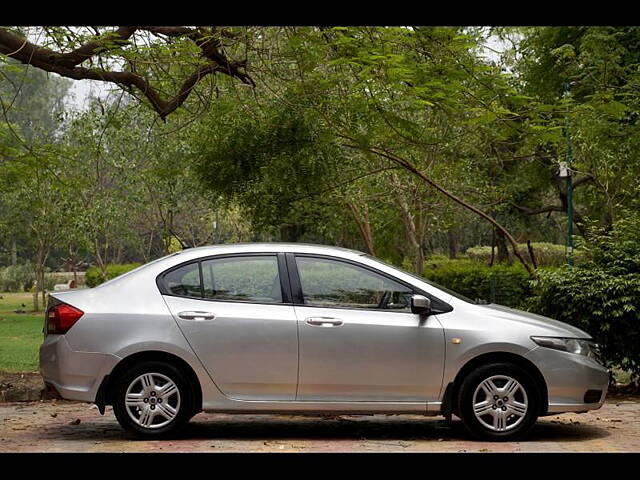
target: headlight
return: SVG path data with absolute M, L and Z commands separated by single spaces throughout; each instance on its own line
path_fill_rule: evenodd
M 571 338 L 549 337 L 536 337 L 532 336 L 531 339 L 540 346 L 568 352 L 589 357 L 598 360 L 598 346 L 592 340 Z

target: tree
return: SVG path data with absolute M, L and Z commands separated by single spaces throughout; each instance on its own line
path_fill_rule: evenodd
M 9 63 L 0 65 L 0 106 L 2 110 L 0 120 L 0 185 L 0 206 L 0 239 L 10 244 L 12 263 L 17 262 L 18 252 L 17 240 L 21 239 L 21 255 L 31 257 L 36 280 L 36 288 L 34 294 L 34 310 L 38 310 L 40 292 L 44 303 L 44 274 L 48 258 L 57 241 L 65 236 L 65 214 L 71 213 L 68 184 L 60 179 L 62 157 L 64 153 L 55 142 L 63 119 L 59 114 L 62 100 L 68 88 L 68 82 L 58 79 L 47 79 L 45 74 L 33 69 Z
M 105 29 L 95 28 L 40 27 L 36 29 L 0 28 L 0 53 L 25 64 L 75 80 L 86 79 L 113 83 L 127 89 L 133 94 L 134 88 L 145 97 L 151 107 L 164 119 L 184 103 L 199 82 L 208 75 L 221 73 L 237 79 L 248 85 L 254 85 L 252 78 L 245 72 L 246 61 L 233 61 L 226 53 L 230 43 L 235 43 L 240 34 L 233 30 L 214 27 L 156 27 L 129 26 Z M 177 83 L 177 92 L 166 100 L 164 91 L 169 88 L 175 89 Z M 39 45 L 29 40 L 35 36 L 45 43 Z
M 567 211 L 565 181 L 558 177 L 557 164 L 565 156 L 566 142 L 563 129 L 568 129 L 574 150 L 573 185 L 579 188 L 575 197 L 574 220 L 581 235 L 588 235 L 587 226 L 595 221 L 607 229 L 613 228 L 616 213 L 633 201 L 632 188 L 639 164 L 637 154 L 639 136 L 637 86 L 640 79 L 637 71 L 639 34 L 636 28 L 592 27 L 547 27 L 520 29 L 522 38 L 517 47 L 519 61 L 514 64 L 520 90 L 534 99 L 536 112 L 526 141 L 545 153 L 540 157 L 546 164 L 544 171 L 546 190 L 552 192 L 545 203 L 538 201 L 537 205 L 521 205 L 520 210 L 531 215 Z M 543 186 L 534 198 L 544 199 Z
M 330 29 L 300 29 L 292 34 L 289 41 L 293 48 L 287 53 L 297 60 L 297 69 L 289 73 L 288 82 L 297 82 L 301 98 L 320 112 L 326 126 L 331 129 L 339 140 L 339 146 L 382 158 L 407 171 L 454 202 L 488 222 L 502 234 L 512 246 L 514 254 L 530 273 L 534 271 L 520 251 L 512 234 L 502 225 L 480 208 L 444 186 L 433 173 L 426 174 L 425 166 L 438 173 L 451 172 L 450 163 L 464 163 L 464 159 L 455 159 L 455 151 L 462 142 L 469 144 L 477 140 L 475 132 L 479 126 L 510 122 L 514 113 L 506 109 L 498 100 L 513 93 L 513 89 L 503 80 L 498 70 L 487 65 L 474 54 L 475 34 L 444 28 L 339 28 Z

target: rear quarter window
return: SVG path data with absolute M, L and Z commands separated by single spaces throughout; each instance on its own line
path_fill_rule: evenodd
M 200 280 L 200 276 L 198 262 L 184 265 L 169 272 L 164 275 L 163 280 L 165 288 L 169 294 L 180 296 L 197 297 L 202 297 L 202 290 Z

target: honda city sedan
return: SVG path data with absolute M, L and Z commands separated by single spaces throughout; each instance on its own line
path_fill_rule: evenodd
M 154 261 L 92 289 L 50 293 L 45 320 L 45 338 L 40 350 L 40 369 L 46 385 L 66 399 L 96 403 L 102 415 L 109 404 L 122 428 L 141 437 L 160 437 L 174 434 L 199 412 L 294 414 L 411 414 L 457 416 L 475 438 L 508 441 L 526 434 L 540 416 L 601 408 L 610 376 L 598 359 L 596 344 L 586 332 L 559 321 L 498 305 L 478 303 L 358 251 L 318 245 L 268 243 L 223 245 L 188 249 Z

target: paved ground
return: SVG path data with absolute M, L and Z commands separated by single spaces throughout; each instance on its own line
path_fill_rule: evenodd
M 505 443 L 483 443 L 469 440 L 460 422 L 455 420 L 450 429 L 437 417 L 375 415 L 362 417 L 350 416 L 330 417 L 200 414 L 194 418 L 180 439 L 161 441 L 138 441 L 127 438 L 117 423 L 110 408 L 103 417 L 93 405 L 62 401 L 49 401 L 0 404 L 0 452 L 237 452 L 516 452 L 640 452 L 640 400 L 636 397 L 609 400 L 602 409 L 584 414 L 566 414 L 540 419 L 527 442 Z

